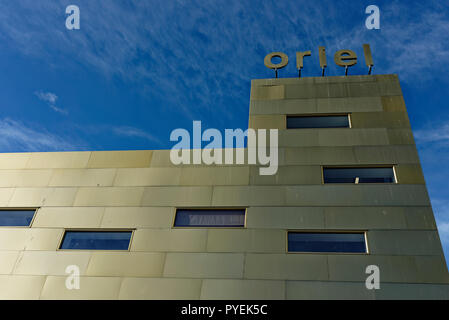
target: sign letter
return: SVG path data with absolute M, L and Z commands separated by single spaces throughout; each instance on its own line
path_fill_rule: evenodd
M 319 46 L 319 57 L 320 65 L 322 69 L 322 76 L 324 76 L 325 70 L 325 69 L 327 66 L 327 60 L 326 56 L 325 47 L 321 46 Z
M 357 57 L 354 51 L 350 50 L 340 50 L 335 53 L 334 58 L 335 63 L 339 66 L 346 67 L 352 66 L 356 64 L 357 62 Z
M 278 75 L 277 70 L 285 67 L 288 63 L 288 57 L 285 53 L 279 52 L 273 52 L 265 56 L 264 63 L 267 68 L 274 69 L 275 71 L 276 77 L 276 79 Z M 275 64 L 272 63 L 271 59 L 275 57 L 277 57 L 281 58 L 281 61 L 279 63 Z

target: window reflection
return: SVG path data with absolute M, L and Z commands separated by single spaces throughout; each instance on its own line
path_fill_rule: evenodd
M 0 210 L 0 226 L 30 226 L 30 225 L 35 213 L 35 210 Z
M 394 183 L 395 181 L 394 172 L 392 167 L 382 167 L 360 168 L 351 168 L 323 168 L 324 183 Z
M 89 250 L 126 250 L 128 249 L 131 236 L 131 231 L 66 231 L 63 241 L 60 248 L 62 249 Z
M 287 129 L 313 128 L 350 128 L 349 122 L 349 118 L 347 114 L 344 115 L 334 115 L 312 116 L 287 116 Z
M 288 252 L 329 252 L 352 253 L 365 253 L 366 251 L 365 237 L 364 233 L 331 233 L 293 232 L 288 232 Z
M 245 220 L 245 209 L 178 209 L 176 215 L 174 227 L 243 227 Z

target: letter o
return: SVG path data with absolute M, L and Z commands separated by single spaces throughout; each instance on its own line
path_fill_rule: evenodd
M 267 68 L 274 69 L 280 69 L 284 67 L 288 64 L 288 57 L 285 53 L 279 52 L 274 52 L 267 54 L 264 60 L 264 63 Z M 281 58 L 281 62 L 277 64 L 273 64 L 271 61 L 273 57 L 277 57 Z

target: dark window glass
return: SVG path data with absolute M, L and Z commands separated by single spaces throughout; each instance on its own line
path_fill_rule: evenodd
M 60 249 L 96 250 L 126 250 L 128 249 L 131 236 L 131 231 L 66 231 Z
M 0 210 L 0 226 L 28 226 L 30 225 L 32 220 L 35 213 L 35 210 Z
M 364 233 L 316 233 L 288 232 L 288 252 L 329 252 L 352 253 L 365 253 L 366 251 L 365 238 Z
M 392 167 L 373 167 L 369 168 L 324 168 L 323 171 L 324 179 L 324 183 L 391 183 L 395 182 L 394 172 Z
M 245 218 L 245 209 L 207 209 L 203 210 L 193 209 L 178 209 L 176 215 L 175 223 L 175 227 L 243 227 Z
M 348 115 L 330 115 L 328 116 L 287 116 L 287 129 L 310 128 L 350 128 Z

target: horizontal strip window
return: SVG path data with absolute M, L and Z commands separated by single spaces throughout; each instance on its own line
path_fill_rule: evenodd
M 63 240 L 59 249 L 86 250 L 128 250 L 132 233 L 131 231 L 66 231 Z
M 365 232 L 349 233 L 312 232 L 288 232 L 288 252 L 333 253 L 367 253 L 367 247 L 365 241 Z
M 354 184 L 363 183 L 395 183 L 396 181 L 394 172 L 393 167 L 323 167 L 323 179 L 324 183 L 350 183 Z
M 321 115 L 307 116 L 287 116 L 287 129 L 295 129 L 318 128 L 350 128 L 349 115 L 345 114 L 346 115 Z
M 23 226 L 27 227 L 30 226 L 36 211 L 37 210 L 34 209 L 30 210 L 0 210 L 0 226 L 7 226 L 18 227 Z
M 176 227 L 244 227 L 245 223 L 245 217 L 246 209 L 177 209 L 174 225 Z

